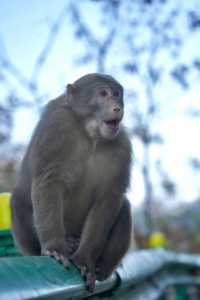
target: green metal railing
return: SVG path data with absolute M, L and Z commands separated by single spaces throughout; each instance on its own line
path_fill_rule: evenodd
M 200 299 L 197 294 L 200 287 L 200 256 L 196 255 L 177 254 L 160 249 L 154 250 L 143 250 L 128 254 L 123 261 L 123 263 L 109 279 L 103 282 L 98 282 L 93 294 L 88 293 L 85 289 L 84 283 L 78 271 L 72 266 L 67 270 L 53 259 L 48 257 L 30 257 L 12 256 L 17 254 L 12 244 L 12 239 L 9 239 L 9 232 L 0 235 L 0 255 L 5 257 L 0 257 L 0 300 L 46 299 L 50 300 L 69 299 L 84 299 L 89 297 L 94 300 L 101 299 L 114 299 L 118 300 L 122 299 L 145 300 L 181 300 Z M 192 289 L 195 289 L 195 295 L 191 296 Z M 7 234 L 7 241 L 5 238 Z
M 12 236 L 10 230 L 0 230 L 0 257 L 14 256 L 18 256 L 19 254 L 14 246 L 14 244 Z

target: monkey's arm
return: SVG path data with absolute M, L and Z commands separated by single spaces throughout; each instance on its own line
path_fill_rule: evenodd
M 69 129 L 69 118 L 66 117 L 66 111 L 61 108 L 53 102 L 49 104 L 36 130 L 29 153 L 32 177 L 32 196 L 31 194 L 34 218 L 34 223 L 39 239 L 41 245 L 42 253 L 45 254 L 45 251 L 56 251 L 66 257 L 68 253 L 65 238 L 65 233 L 63 221 L 63 193 L 64 187 L 63 176 L 63 165 L 65 161 L 66 150 L 69 156 L 73 145 L 68 134 Z M 67 118 L 68 121 L 64 122 L 62 121 Z
M 38 178 L 33 181 L 32 188 L 32 197 L 34 217 L 34 222 L 38 236 L 41 246 L 41 253 L 47 255 L 54 251 L 58 254 L 61 255 L 60 260 L 64 260 L 63 263 L 67 262 L 63 259 L 68 256 L 66 242 L 65 237 L 65 233 L 63 221 L 62 208 L 62 186 L 59 182 L 44 180 Z

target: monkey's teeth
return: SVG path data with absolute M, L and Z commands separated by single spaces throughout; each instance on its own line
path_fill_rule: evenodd
M 108 125 L 113 126 L 117 126 L 119 122 L 118 120 L 112 120 L 104 122 Z
M 117 131 L 119 128 L 119 121 L 117 120 L 112 120 L 108 121 L 105 121 L 106 126 L 112 130 Z

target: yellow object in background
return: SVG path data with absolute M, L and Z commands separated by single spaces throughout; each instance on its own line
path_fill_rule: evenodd
M 9 193 L 0 193 L 0 230 L 10 229 L 11 227 L 11 220 L 10 203 L 10 198 L 11 194 Z
M 167 239 L 165 235 L 161 232 L 155 232 L 151 234 L 149 238 L 149 247 L 152 248 L 157 248 L 162 247 L 164 248 L 167 244 Z

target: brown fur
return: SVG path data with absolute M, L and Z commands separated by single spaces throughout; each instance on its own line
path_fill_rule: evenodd
M 129 203 L 124 196 L 129 183 L 129 177 L 131 154 L 130 142 L 122 126 L 118 131 L 108 126 L 101 120 L 123 119 L 123 90 L 120 84 L 108 75 L 88 74 L 67 87 L 67 92 L 56 99 L 49 102 L 35 131 L 22 164 L 17 184 L 11 199 L 13 233 L 16 244 L 23 255 L 39 255 L 43 254 L 52 255 L 59 260 L 71 259 L 76 266 L 80 268 L 82 273 L 86 279 L 87 283 L 90 287 L 95 279 L 103 280 L 109 276 L 121 259 L 129 247 L 131 231 L 131 220 Z

